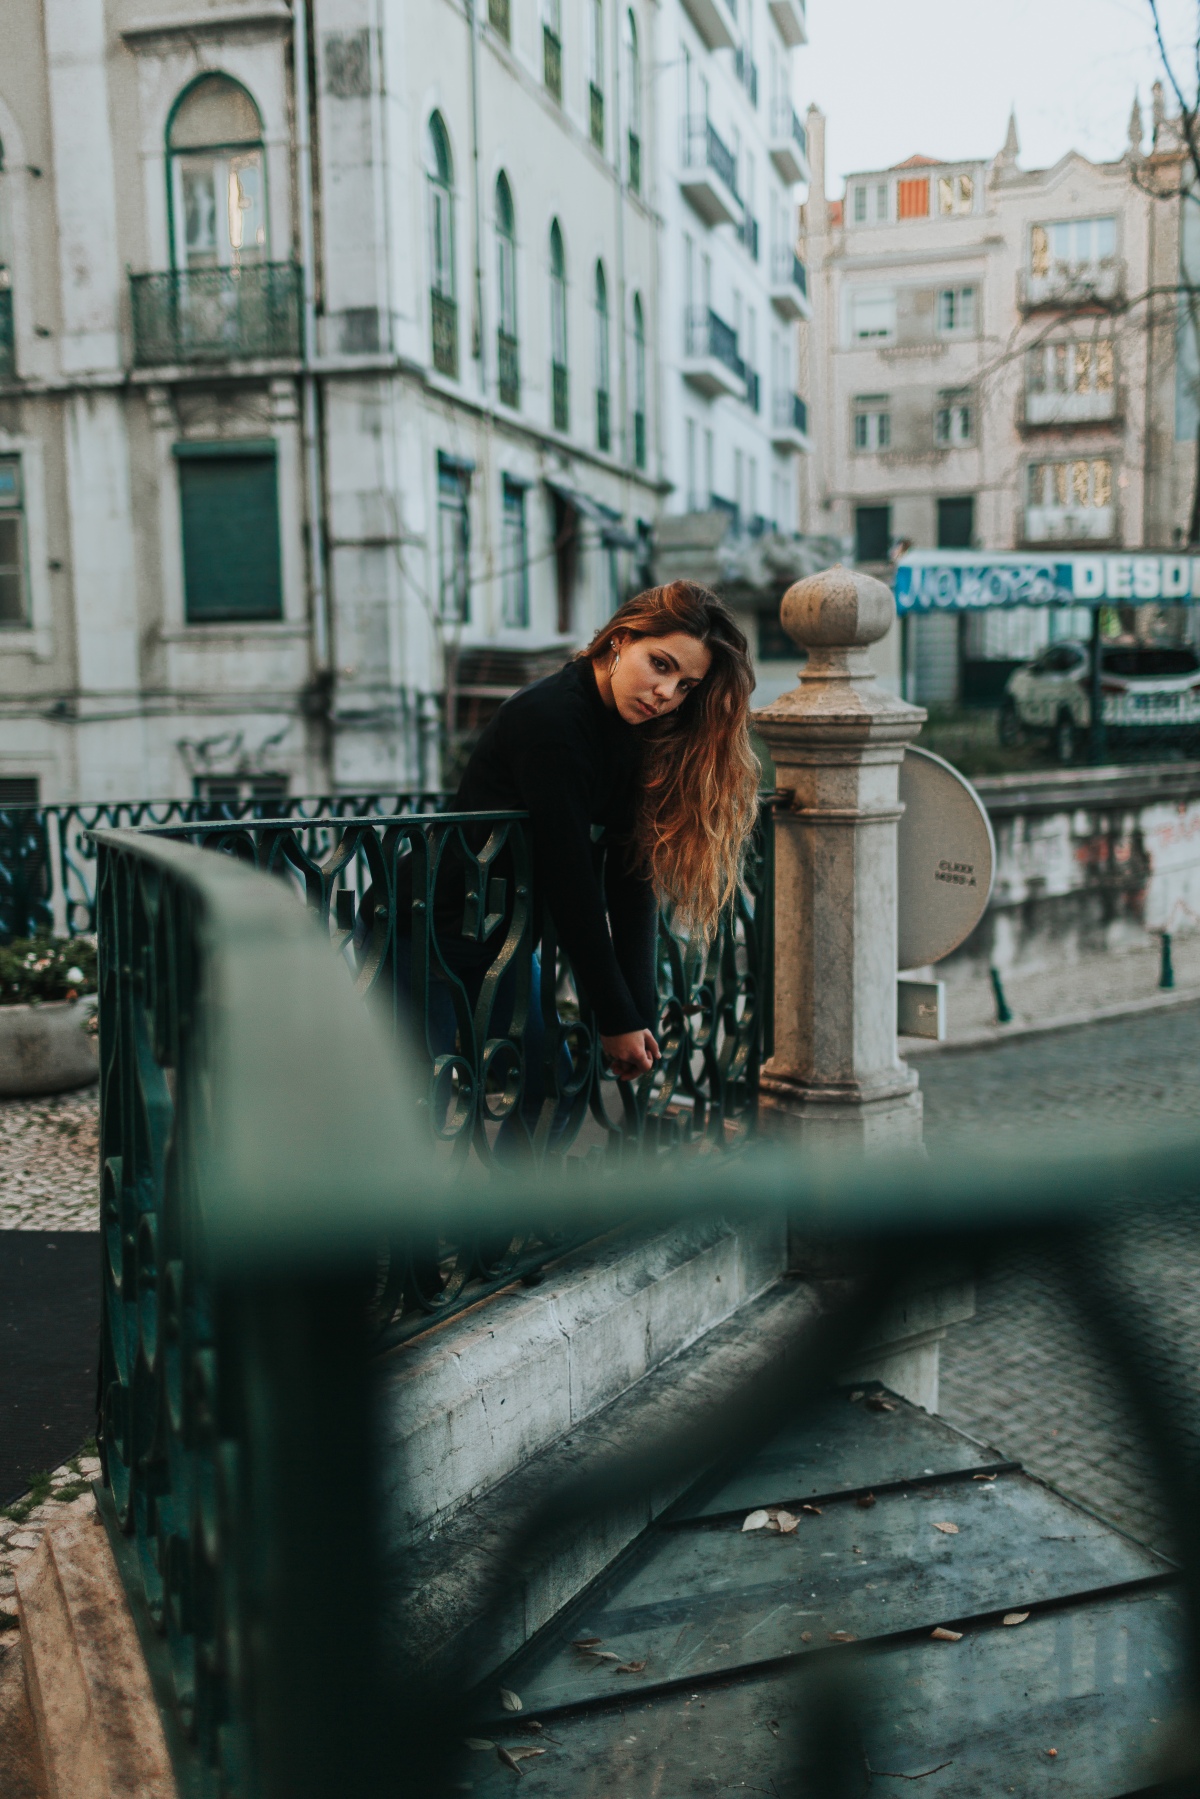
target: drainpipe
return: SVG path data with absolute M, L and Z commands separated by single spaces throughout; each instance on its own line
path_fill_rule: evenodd
M 330 664 L 330 636 L 324 562 L 324 517 L 317 387 L 313 365 L 316 354 L 315 297 L 315 264 L 312 218 L 312 161 L 308 67 L 308 0 L 296 0 L 293 9 L 293 52 L 300 257 L 302 280 L 302 435 L 308 529 L 314 660 L 318 675 L 327 671 Z
M 613 73 L 614 121 L 616 140 L 616 229 L 615 240 L 619 320 L 618 345 L 618 397 L 620 416 L 619 434 L 620 458 L 627 469 L 631 461 L 628 430 L 627 309 L 624 222 L 624 211 L 626 188 L 624 135 L 622 127 L 621 46 L 621 5 L 611 7 L 613 26 Z
M 480 394 L 487 397 L 482 268 L 482 215 L 480 182 L 478 44 L 478 25 L 476 0 L 466 0 L 469 33 L 473 191 L 473 217 L 474 239 L 473 353 L 478 361 Z

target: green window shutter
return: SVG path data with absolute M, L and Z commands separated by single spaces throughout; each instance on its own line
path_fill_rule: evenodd
M 188 624 L 227 620 L 270 620 L 282 618 L 282 600 L 276 459 L 273 449 L 226 453 L 224 446 L 178 445 L 185 588 L 185 613 Z

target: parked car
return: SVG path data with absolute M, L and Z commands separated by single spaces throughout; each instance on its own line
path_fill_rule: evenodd
M 1108 739 L 1128 745 L 1166 738 L 1171 747 L 1193 749 L 1200 745 L 1200 657 L 1191 646 L 1112 644 L 1101 648 L 1102 719 Z M 1091 645 L 1064 640 L 1048 647 L 1032 662 L 1012 673 L 1006 685 L 999 723 L 1000 741 L 1010 745 L 1030 736 L 1048 737 L 1060 764 L 1073 762 L 1085 746 L 1091 723 Z

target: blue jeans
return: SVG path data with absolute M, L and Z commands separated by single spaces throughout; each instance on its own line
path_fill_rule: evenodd
M 524 1057 L 524 1083 L 519 1105 L 504 1119 L 497 1137 L 497 1147 L 513 1148 L 534 1132 L 546 1095 L 545 1064 L 545 1023 L 542 1010 L 540 954 L 535 950 L 532 957 L 529 1002 L 523 1039 Z M 431 978 L 428 986 L 427 1021 L 427 1046 L 434 1057 L 455 1052 L 457 1025 L 451 988 L 446 980 Z M 503 1037 L 510 1033 L 516 1001 L 516 964 L 511 963 L 498 984 L 491 1020 L 492 1036 Z M 489 965 L 455 957 L 452 949 L 442 951 L 462 984 L 470 1008 L 476 1007 Z M 413 1006 L 411 938 L 398 934 L 396 941 L 398 983 Z M 551 1150 L 561 1138 L 572 1104 L 566 1096 L 557 1102 L 550 1132 Z M 559 1053 L 558 1070 L 560 1082 L 571 1078 L 571 1057 L 564 1044 Z

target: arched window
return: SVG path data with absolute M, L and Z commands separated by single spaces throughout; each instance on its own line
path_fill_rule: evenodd
M 178 100 L 169 121 L 167 136 L 173 267 L 182 270 L 233 266 L 268 260 L 268 234 L 261 118 L 253 100 L 241 85 L 224 75 L 210 73 L 193 83 Z
M 634 438 L 634 461 L 639 470 L 646 467 L 646 349 L 644 312 L 640 294 L 635 294 L 633 300 L 634 377 L 633 384 L 634 410 L 633 422 Z
M 610 375 L 609 364 L 610 340 L 607 284 L 603 263 L 598 261 L 595 268 L 594 300 L 596 428 L 597 449 L 608 452 L 611 440 L 610 407 Z
M 12 301 L 12 275 L 10 226 L 8 212 L 8 185 L 5 175 L 5 163 L 3 145 L 0 141 L 0 379 L 11 379 L 15 373 L 14 328 Z
M 425 156 L 427 179 L 433 363 L 438 372 L 458 378 L 458 342 L 454 244 L 453 169 L 448 133 L 440 113 L 430 115 L 426 135 Z
M 551 348 L 552 356 L 552 413 L 554 429 L 566 432 L 569 428 L 569 399 L 567 357 L 567 289 L 564 242 L 559 222 L 556 218 L 552 223 L 549 236 Z
M 641 193 L 641 83 L 640 56 L 636 18 L 630 8 L 625 14 L 624 35 L 626 90 L 626 103 L 628 122 L 628 185 L 635 194 Z
M 603 0 L 588 0 L 590 17 L 588 35 L 589 67 L 590 129 L 592 144 L 603 153 L 605 143 L 604 54 L 604 35 Z
M 497 178 L 495 196 L 498 308 L 497 345 L 498 349 L 499 395 L 502 403 L 515 408 L 520 402 L 519 363 L 517 317 L 515 215 L 510 185 L 503 171 Z

